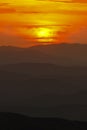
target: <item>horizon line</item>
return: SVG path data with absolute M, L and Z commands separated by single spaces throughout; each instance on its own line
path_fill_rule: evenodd
M 64 43 L 59 43 L 51 44 L 53 43 L 47 44 L 40 44 L 28 46 L 26 47 L 27 46 L 23 47 L 19 46 L 14 45 L 16 46 L 12 45 L 0 45 L 0 49 L 2 47 L 7 47 L 18 48 L 23 49 L 35 47 L 42 46 L 50 46 L 54 45 L 52 46 L 59 45 L 87 45 L 86 43 L 68 43 L 64 42 L 66 43 L 62 42 Z

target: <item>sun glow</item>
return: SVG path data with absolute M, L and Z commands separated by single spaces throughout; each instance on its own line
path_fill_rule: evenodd
M 51 37 L 52 33 L 51 35 L 51 30 L 48 28 L 38 28 L 37 31 L 37 37 L 40 38 L 46 38 Z
M 36 36 L 38 41 L 41 42 L 51 42 L 53 39 L 54 35 L 54 31 L 53 30 L 49 28 L 41 27 L 42 28 L 37 28 L 36 31 Z
M 0 0 L 0 45 L 6 45 L 21 46 L 25 47 L 26 46 L 30 46 L 38 44 L 48 44 L 63 43 L 63 42 L 70 43 L 74 43 L 72 42 L 79 43 L 87 43 L 87 0 L 4 0 Z

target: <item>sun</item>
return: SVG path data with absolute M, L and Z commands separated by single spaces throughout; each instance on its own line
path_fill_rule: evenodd
M 51 32 L 49 28 L 38 28 L 37 30 L 37 34 L 38 38 L 47 38 L 51 36 Z
M 39 27 L 41 28 L 37 28 L 36 31 L 36 36 L 38 41 L 41 42 L 51 42 L 53 40 L 53 36 L 54 34 L 52 29 L 51 28 Z

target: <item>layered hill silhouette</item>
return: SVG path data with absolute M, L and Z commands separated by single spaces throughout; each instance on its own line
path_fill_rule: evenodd
M 56 117 L 77 120 L 87 121 L 87 101 L 86 103 L 87 95 L 87 45 L 77 44 L 61 44 L 57 45 L 37 46 L 36 46 L 29 48 L 20 48 L 7 46 L 0 47 L 0 105 L 0 111 L 3 112 L 1 111 L 7 112 L 5 111 L 12 112 L 25 113 L 29 116 L 37 117 L 37 116 L 41 117 L 45 116 L 46 117 Z
M 78 78 L 79 75 L 79 77 L 82 76 L 87 76 L 87 67 L 85 66 L 86 67 L 80 66 L 60 66 L 56 64 L 55 66 L 55 64 L 45 63 L 16 63 L 12 64 L 8 64 L 0 65 L 0 76 L 1 74 L 3 78 L 3 75 L 5 78 L 5 75 L 2 74 L 9 73 L 9 77 L 13 72 L 13 75 L 17 74 L 15 75 L 19 74 L 20 75 L 21 73 L 21 77 L 23 75 L 27 77 L 27 76 L 32 77 L 39 78 L 37 77 L 42 78 L 57 78 L 62 76 L 63 77 L 70 76 L 74 76 Z
M 0 47 L 0 64 L 18 63 L 21 62 L 30 62 L 30 63 L 34 62 L 39 63 L 37 62 L 42 63 L 48 63 L 60 65 L 65 66 L 72 66 L 72 65 L 76 66 L 80 65 L 78 66 L 87 66 L 87 57 L 86 59 L 87 53 L 87 45 L 85 44 L 57 44 L 55 45 L 50 45 L 42 46 L 44 45 L 38 46 L 36 46 L 28 48 L 20 48 L 8 46 L 7 47 L 5 46 Z
M 18 112 L 25 113 L 28 115 L 34 116 L 38 116 L 43 117 L 43 116 L 48 117 L 46 116 L 53 117 L 58 117 L 62 118 L 87 121 L 87 101 L 86 103 L 87 95 L 87 67 L 69 66 L 70 67 L 66 66 L 65 67 L 53 64 L 43 63 L 17 63 L 13 64 L 8 64 L 0 65 L 0 105 L 1 103 L 0 111 Z

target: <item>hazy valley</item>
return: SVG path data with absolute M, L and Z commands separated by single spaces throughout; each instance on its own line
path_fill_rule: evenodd
M 87 45 L 68 45 L 64 44 L 66 45 L 54 45 L 46 46 L 40 46 L 29 48 L 21 49 L 23 48 L 5 47 L 1 47 L 0 49 L 0 53 L 3 55 L 0 55 L 0 104 L 1 104 L 0 111 L 6 111 L 24 113 L 27 115 L 34 116 L 42 116 L 69 118 L 67 119 L 87 120 L 87 101 L 86 103 L 87 95 L 87 67 L 86 62 L 87 64 L 86 54 L 87 52 L 82 50 L 86 49 Z M 81 53 L 76 55 L 77 51 Z M 68 60 L 65 60 L 67 56 Z M 2 60 L 1 58 L 2 56 L 3 58 Z M 70 49 L 71 46 L 71 51 Z M 53 53 L 52 51 L 53 48 Z M 68 53 L 71 52 L 70 54 Z

